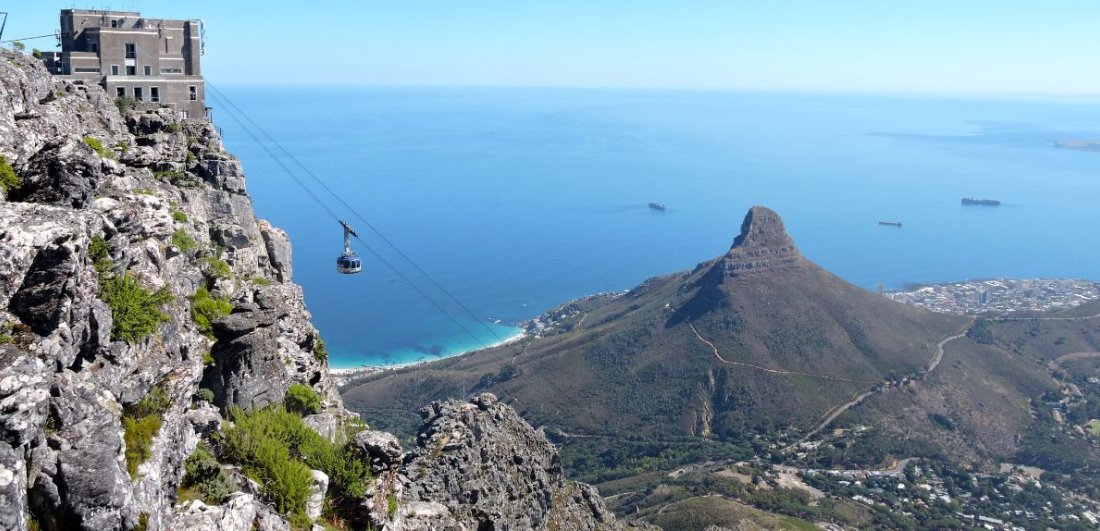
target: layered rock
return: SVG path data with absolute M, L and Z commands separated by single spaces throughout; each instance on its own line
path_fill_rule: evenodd
M 326 358 L 299 286 L 291 283 L 291 248 L 286 233 L 254 217 L 240 162 L 225 152 L 215 126 L 206 120 L 178 120 L 169 109 L 138 113 L 120 112 L 99 87 L 52 79 L 34 58 L 0 49 L 0 152 L 23 181 L 0 199 L 0 529 L 286 530 L 291 525 L 264 497 L 262 488 L 234 467 L 215 465 L 241 488 L 216 506 L 195 500 L 177 503 L 187 458 L 201 442 L 212 448 L 230 407 L 257 408 L 281 403 L 291 384 L 307 385 L 322 398 L 321 410 L 302 421 L 330 441 L 346 441 L 351 419 L 328 376 Z M 429 408 L 420 447 L 407 457 L 392 434 L 363 431 L 352 442 L 370 463 L 375 476 L 360 507 L 365 519 L 388 529 L 619 529 L 592 488 L 565 480 L 555 448 L 510 410 L 486 394 L 469 403 L 436 404 Z M 150 335 L 122 336 L 115 311 L 102 298 L 104 282 L 121 276 L 160 296 L 163 315 Z M 194 313 L 201 286 L 233 309 L 202 329 Z M 136 413 L 146 397 L 156 397 L 156 421 L 149 441 L 130 440 L 126 426 L 150 413 Z M 320 518 L 331 482 L 315 470 L 305 516 Z
M 23 181 L 0 201 L 0 324 L 3 328 L 0 350 L 0 493 L 4 508 L 0 529 L 26 529 L 32 522 L 45 529 L 121 529 L 145 524 L 147 529 L 178 529 L 174 506 L 187 455 L 221 422 L 187 412 L 205 374 L 221 375 L 217 405 L 262 406 L 280 402 L 290 383 L 307 384 L 324 397 L 325 414 L 337 419 L 349 417 L 325 374 L 325 361 L 312 352 L 318 340 L 298 286 L 289 283 L 290 249 L 285 234 L 255 219 L 239 162 L 225 153 L 214 125 L 204 120 L 179 121 L 169 109 L 123 116 L 99 87 L 52 79 L 35 59 L 5 50 L 0 59 L 0 152 Z M 94 262 L 106 258 L 114 275 L 129 274 L 148 290 L 164 290 L 170 300 L 161 308 L 167 318 L 150 337 L 128 342 L 112 335 L 112 310 L 99 296 L 101 276 Z M 124 408 L 143 399 L 155 386 L 169 397 L 160 425 L 135 473 L 128 471 L 122 421 Z M 229 301 L 239 311 L 216 323 L 214 339 L 206 338 L 192 317 L 191 299 L 201 285 L 212 285 L 212 295 Z M 245 510 L 248 529 L 258 514 L 247 502 L 229 501 L 220 519 Z M 95 241 L 107 246 L 109 256 L 92 256 Z M 260 359 L 267 370 L 238 370 Z M 215 352 L 213 365 L 203 365 L 206 352 Z M 243 321 L 243 314 L 265 316 Z
M 740 231 L 729 251 L 716 262 L 715 267 L 726 275 L 739 275 L 794 268 L 800 264 L 801 256 L 793 241 L 788 234 L 780 217 L 773 211 L 763 206 L 753 206 L 744 218 Z

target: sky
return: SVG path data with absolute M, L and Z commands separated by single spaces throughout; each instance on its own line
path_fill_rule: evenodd
M 1095 0 L 906 0 L 680 0 L 362 0 L 309 2 L 205 0 L 172 1 L 52 2 L 45 0 L 1 0 L 0 9 L 9 13 L 3 40 L 51 33 L 58 28 L 58 11 L 63 8 L 137 10 L 152 18 L 200 18 L 207 27 L 203 74 L 214 83 L 276 85 L 497 86 L 617 87 L 927 94 L 1100 95 L 1100 29 L 1100 3 Z M 54 38 L 26 41 L 27 48 L 56 49 Z

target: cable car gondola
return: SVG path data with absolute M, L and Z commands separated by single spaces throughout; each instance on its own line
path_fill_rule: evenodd
M 352 252 L 350 245 L 350 236 L 358 237 L 355 231 L 344 221 L 339 221 L 343 228 L 344 248 L 343 253 L 338 257 L 336 262 L 337 272 L 343 274 L 354 274 L 359 273 L 362 269 L 362 261 L 360 257 Z

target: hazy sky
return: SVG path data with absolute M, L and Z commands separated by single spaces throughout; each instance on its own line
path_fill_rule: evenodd
M 57 28 L 58 9 L 71 7 L 139 10 L 151 18 L 202 18 L 206 24 L 205 75 L 215 83 L 304 84 L 681 87 L 768 90 L 941 93 L 1100 94 L 1100 1 L 1094 0 L 906 0 L 775 0 L 771 1 L 705 0 L 397 0 L 321 1 L 309 2 L 208 0 L 81 3 L 40 0 L 6 0 L 0 8 L 10 13 L 3 40 L 49 33 Z M 54 39 L 27 41 L 28 48 L 54 49 Z

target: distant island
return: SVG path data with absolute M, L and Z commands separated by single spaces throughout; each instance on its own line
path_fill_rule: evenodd
M 1065 149 L 1068 149 L 1084 151 L 1100 151 L 1100 140 L 1071 139 L 1069 140 L 1060 140 L 1054 142 L 1054 147 Z

